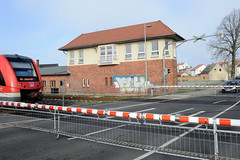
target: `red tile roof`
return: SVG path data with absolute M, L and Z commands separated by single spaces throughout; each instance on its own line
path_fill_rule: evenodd
M 181 76 L 184 72 L 177 72 L 177 76 Z
M 160 21 L 156 21 L 152 22 L 129 26 L 118 28 L 106 30 L 95 32 L 90 33 L 82 34 L 63 47 L 59 48 L 59 50 L 65 51 L 75 49 L 92 47 L 105 44 L 118 43 L 123 43 L 135 41 L 143 41 L 144 39 L 144 25 L 150 25 L 152 26 L 147 28 L 147 38 L 149 39 L 164 38 L 168 38 L 173 39 L 177 41 L 184 40 L 184 38 L 183 38 L 173 31 L 170 28 Z
M 200 64 L 195 67 L 190 70 L 193 71 L 194 71 L 204 65 L 205 64 Z

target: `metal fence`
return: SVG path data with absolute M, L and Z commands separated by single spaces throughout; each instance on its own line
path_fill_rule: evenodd
M 0 124 L 27 128 L 55 133 L 57 138 L 62 135 L 93 141 L 115 145 L 164 153 L 171 153 L 186 156 L 213 159 L 240 159 L 240 131 L 238 127 L 240 120 L 226 120 L 205 118 L 205 119 L 198 118 L 199 122 L 194 125 L 195 120 L 188 117 L 189 122 L 193 122 L 185 126 L 180 124 L 179 122 L 187 122 L 187 117 L 172 117 L 168 115 L 146 114 L 148 113 L 141 114 L 137 113 L 121 112 L 76 108 L 53 106 L 5 102 L 1 102 L 0 113 Z M 236 130 L 231 132 L 227 129 Z M 163 119 L 169 120 L 166 123 Z M 175 122 L 178 118 L 178 123 Z

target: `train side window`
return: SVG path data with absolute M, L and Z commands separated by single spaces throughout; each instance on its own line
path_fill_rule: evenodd
M 0 73 L 0 85 L 5 86 L 6 86 L 4 79 L 1 72 Z

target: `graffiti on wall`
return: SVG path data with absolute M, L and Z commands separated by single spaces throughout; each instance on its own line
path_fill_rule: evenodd
M 134 75 L 124 76 L 116 75 L 113 77 L 113 81 L 117 89 L 118 88 L 119 88 L 121 93 L 144 93 L 145 91 L 146 83 L 150 84 L 149 83 L 149 81 L 146 82 L 146 77 L 142 75 Z

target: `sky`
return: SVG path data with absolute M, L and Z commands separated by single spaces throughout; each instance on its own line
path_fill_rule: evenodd
M 232 10 L 240 8 L 240 0 L 120 0 L 38 0 L 0 0 L 0 54 L 17 54 L 30 57 L 35 60 L 39 59 L 41 64 L 57 63 L 60 65 L 66 65 L 66 55 L 57 49 L 65 45 L 81 34 L 144 23 L 160 20 L 182 37 L 186 39 L 191 39 L 195 36 L 201 36 L 202 34 L 211 35 L 217 32 L 217 28 L 221 23 L 224 17 L 228 15 Z M 194 67 L 199 64 L 208 64 L 220 61 L 212 58 L 212 51 L 206 46 L 211 38 L 209 38 L 205 41 L 199 41 L 195 43 L 191 42 L 186 42 L 177 48 L 177 59 L 178 63 L 185 62 Z

